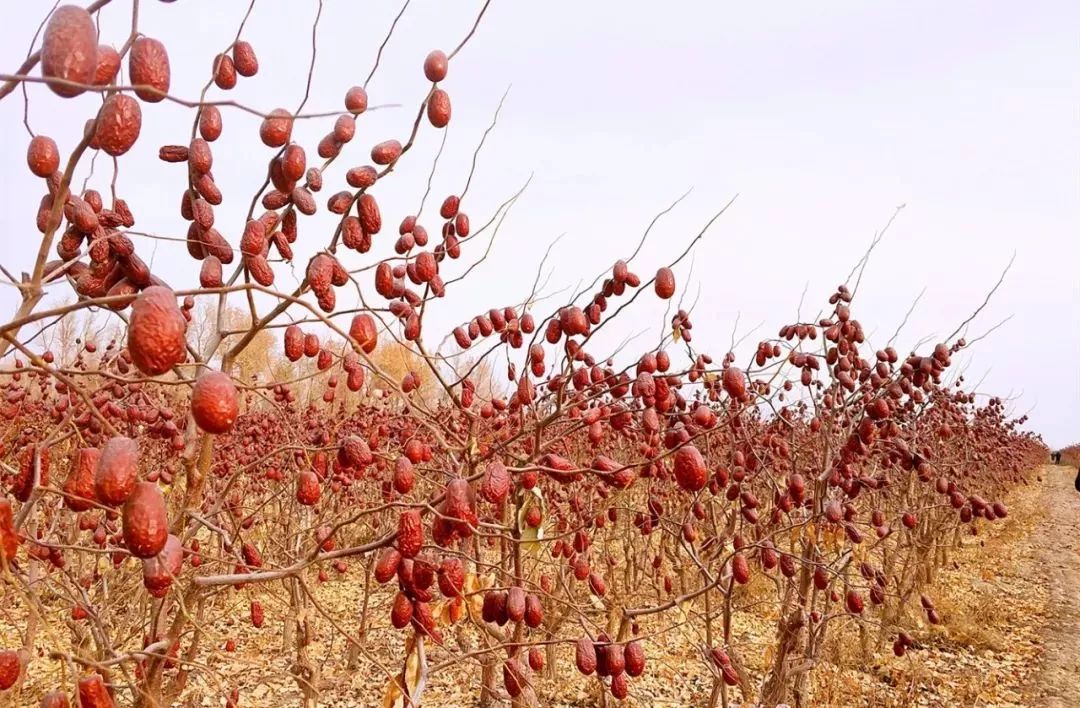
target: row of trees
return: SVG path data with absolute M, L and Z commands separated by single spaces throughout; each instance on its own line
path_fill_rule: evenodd
M 258 55 L 243 33 L 207 60 L 209 73 L 197 99 L 172 92 L 169 47 L 140 31 L 137 12 L 119 49 L 99 44 L 95 15 L 107 2 L 55 8 L 25 64 L 0 87 L 0 100 L 19 88 L 101 96 L 88 114 L 70 110 L 73 150 L 63 156 L 50 136 L 33 135 L 26 159 L 43 195 L 25 220 L 42 234 L 38 256 L 17 282 L 20 306 L 0 329 L 4 468 L 0 528 L 6 648 L 0 649 L 0 688 L 45 706 L 170 705 L 210 689 L 237 706 L 244 696 L 210 667 L 228 660 L 237 639 L 221 629 L 241 617 L 262 632 L 281 632 L 285 668 L 308 706 L 321 700 L 326 670 L 362 662 L 384 680 L 386 705 L 420 705 L 433 677 L 454 671 L 482 704 L 542 702 L 541 673 L 588 682 L 600 702 L 629 697 L 677 627 L 690 633 L 713 686 L 701 703 L 810 701 L 812 669 L 854 636 L 868 655 L 889 646 L 898 657 L 919 646 L 919 633 L 940 620 L 929 587 L 961 535 L 1008 515 L 1002 500 L 1048 452 L 998 400 L 966 392 L 952 360 L 967 345 L 960 332 L 911 353 L 872 343 L 854 307 L 866 255 L 817 316 L 780 325 L 747 360 L 702 350 L 675 271 L 719 213 L 665 264 L 645 265 L 636 246 L 576 294 L 545 299 L 533 274 L 510 274 L 533 285 L 516 299 L 465 313 L 450 332 L 433 330 L 428 308 L 469 286 L 512 199 L 487 218 L 470 218 L 468 188 L 391 220 L 379 206 L 421 131 L 442 131 L 452 118 L 445 80 L 476 26 L 450 51 L 433 50 L 416 66 L 430 83 L 404 133 L 352 149 L 369 106 L 365 86 L 343 87 L 343 110 L 331 116 L 281 108 L 265 111 L 220 100 L 239 82 L 260 78 Z M 122 159 L 140 137 L 143 108 L 163 100 L 191 107 L 190 135 L 158 151 L 176 202 L 128 205 L 121 193 L 76 186 L 75 171 L 94 153 Z M 268 160 L 252 163 L 254 196 L 222 191 L 213 169 L 245 155 L 218 148 L 230 110 L 257 112 Z M 598 333 L 635 312 L 644 297 L 669 303 L 659 342 L 604 348 Z M 776 633 L 764 665 L 753 669 L 732 628 L 741 612 L 770 616 Z M 351 567 L 363 569 L 361 604 L 344 623 L 326 608 L 320 584 Z M 187 233 L 175 244 L 134 227 L 143 210 L 176 209 Z M 160 241 L 187 261 L 186 278 L 170 283 L 143 259 L 147 244 Z M 291 140 L 296 120 L 323 120 L 328 132 L 313 146 Z M 226 196 L 248 210 L 237 224 L 217 218 Z M 391 627 L 400 640 L 389 656 L 370 638 Z M 74 302 L 41 306 L 50 289 L 71 289 Z M 304 273 L 298 288 L 281 287 L 279 276 L 291 266 Z M 104 330 L 75 317 L 93 310 L 109 323 Z M 331 214 L 334 228 L 314 229 L 314 214 Z

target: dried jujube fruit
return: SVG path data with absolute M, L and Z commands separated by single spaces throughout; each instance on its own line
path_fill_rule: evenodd
M 449 96 L 446 91 L 439 89 L 435 89 L 432 93 L 427 106 L 427 115 L 430 122 L 435 128 L 442 128 L 448 125 L 451 115 L 451 104 Z
M 623 645 L 609 642 L 600 646 L 597 652 L 597 674 L 603 676 L 617 676 L 623 673 L 625 669 L 625 661 Z
M 375 321 L 371 314 L 363 313 L 355 316 L 351 324 L 349 332 L 350 337 L 355 340 L 358 346 L 367 354 L 374 352 L 378 342 L 378 336 Z
M 112 83 L 116 76 L 120 67 L 121 62 L 121 58 L 117 50 L 111 46 L 102 44 L 97 46 L 97 60 L 93 83 L 97 86 L 104 86 Z
M 484 594 L 481 614 L 481 618 L 486 622 L 504 625 L 507 621 L 506 605 L 507 595 L 506 591 L 496 590 L 489 590 Z
M 11 492 L 18 501 L 24 502 L 28 501 L 35 487 L 49 487 L 49 447 L 41 445 L 27 445 L 18 456 L 18 472 L 10 478 Z
M 392 480 L 392 485 L 399 494 L 408 494 L 412 489 L 415 483 L 415 475 L 412 462 L 407 457 L 403 456 L 398 458 L 395 463 L 394 474 Z
M 171 73 L 168 55 L 164 45 L 158 40 L 144 36 L 134 41 L 129 54 L 129 75 L 131 83 L 135 86 L 135 92 L 139 99 L 152 103 L 160 102 L 168 92 L 171 80 Z
M 537 628 L 543 623 L 543 607 L 540 598 L 534 594 L 528 594 L 526 598 L 524 620 L 527 626 L 531 628 Z
M 323 137 L 317 145 L 317 154 L 324 159 L 332 159 L 337 157 L 344 144 L 337 140 L 332 132 Z
M 661 267 L 657 272 L 654 283 L 655 293 L 662 299 L 668 299 L 672 297 L 675 291 L 675 282 L 674 275 L 671 269 L 666 267 Z
M 569 336 L 582 335 L 587 333 L 590 327 L 589 322 L 582 309 L 576 306 L 570 306 L 560 310 L 558 323 L 562 331 Z
M 58 170 L 60 163 L 60 156 L 57 144 L 52 138 L 42 135 L 37 135 L 31 141 L 27 150 L 27 164 L 34 175 L 44 178 L 50 176 Z
M 347 91 L 344 102 L 347 110 L 354 114 L 360 114 L 364 112 L 368 105 L 368 97 L 365 89 L 358 86 L 354 86 Z
M 168 592 L 173 580 L 181 571 L 183 562 L 183 548 L 178 537 L 169 533 L 164 547 L 160 553 L 151 558 L 143 559 L 143 581 L 144 587 L 152 597 L 159 598 L 164 597 Z
M 749 566 L 745 556 L 740 553 L 736 553 L 732 559 L 732 575 L 736 582 L 740 584 L 745 584 L 749 582 L 750 576 Z
M 522 693 L 530 684 L 530 678 L 528 674 L 528 670 L 518 659 L 507 659 L 503 665 L 503 677 L 504 687 L 509 695 L 513 698 L 519 697 Z
M 289 360 L 294 362 L 302 358 L 304 351 L 304 336 L 302 330 L 299 325 L 293 324 L 287 327 L 284 334 L 284 351 L 286 356 Z
M 94 488 L 95 497 L 100 502 L 107 505 L 118 506 L 126 501 L 133 491 L 137 481 L 139 461 L 139 449 L 136 441 L 128 437 L 116 436 L 107 441 L 100 454 L 95 471 Z
M 381 584 L 388 582 L 397 574 L 399 566 L 402 560 L 401 553 L 396 549 L 387 547 L 377 561 L 374 570 L 374 576 L 377 582 Z
M 151 376 L 161 375 L 186 358 L 186 321 L 176 302 L 175 296 L 171 290 L 162 286 L 151 286 L 140 293 L 132 305 L 127 334 L 127 347 L 133 363 L 143 374 Z
M 621 701 L 628 697 L 628 686 L 625 673 L 621 673 L 612 677 L 610 689 L 613 697 Z
M 65 506 L 74 511 L 84 511 L 91 508 L 96 498 L 94 489 L 96 470 L 100 455 L 100 449 L 87 447 L 79 449 L 76 454 L 76 458 L 63 489 L 65 496 L 64 500 Z
M 635 640 L 628 643 L 625 647 L 624 653 L 625 663 L 625 671 L 629 676 L 634 677 L 641 675 L 644 670 L 645 664 L 645 655 L 643 647 L 640 642 Z
M 424 63 L 424 74 L 429 81 L 436 82 L 444 80 L 448 72 L 448 57 L 442 50 L 433 50 L 426 57 Z
M 269 147 L 281 147 L 290 140 L 293 123 L 292 113 L 284 109 L 278 108 L 270 112 L 260 125 L 260 137 L 263 143 Z
M 351 114 L 342 114 L 336 119 L 333 131 L 334 139 L 338 142 L 343 144 L 351 141 L 355 134 L 355 117 Z
M 365 233 L 370 234 L 377 234 L 381 229 L 382 222 L 378 204 L 374 196 L 368 193 L 361 195 L 357 203 L 358 218 Z
M 197 425 L 205 432 L 216 434 L 227 432 L 232 429 L 239 411 L 238 393 L 229 375 L 219 371 L 209 371 L 199 376 L 192 390 L 191 411 Z
M 173 163 L 186 162 L 188 159 L 188 148 L 180 145 L 166 145 L 159 148 L 159 159 L 165 162 Z
M 413 613 L 413 604 L 404 593 L 398 591 L 393 601 L 391 611 L 391 623 L 394 628 L 401 629 L 405 627 L 410 623 Z
M 456 558 L 446 558 L 441 564 L 438 571 L 438 585 L 440 590 L 447 598 L 452 598 L 461 596 L 464 586 L 465 580 L 465 574 L 460 560 Z
M 250 77 L 255 75 L 258 71 L 259 65 L 257 57 L 251 44 L 242 40 L 235 43 L 232 50 L 232 58 L 237 73 L 245 77 Z
M 321 485 L 317 475 L 311 470 L 302 470 L 297 477 L 297 482 L 296 497 L 299 504 L 306 506 L 311 506 L 317 503 L 321 496 Z
M 697 492 L 704 488 L 708 480 L 708 472 L 703 457 L 698 449 L 693 445 L 685 445 L 677 450 L 674 456 L 674 474 L 676 481 L 681 488 L 690 492 Z
M 746 397 L 747 393 L 745 377 L 739 368 L 732 366 L 724 369 L 722 376 L 722 385 L 724 389 L 732 399 L 740 400 Z
M 378 174 L 375 168 L 371 166 L 366 165 L 352 168 L 347 171 L 346 176 L 346 180 L 349 185 L 356 189 L 364 189 L 373 185 L 377 180 Z
M 14 528 L 11 504 L 6 498 L 0 498 L 0 561 L 5 561 L 10 562 L 16 555 L 19 543 L 19 537 Z
M 458 237 L 463 238 L 467 237 L 471 233 L 471 228 L 469 218 L 467 214 L 463 212 L 459 212 L 456 216 L 454 221 L 455 231 Z
M 294 182 L 300 180 L 304 175 L 306 171 L 306 154 L 303 148 L 295 142 L 286 147 L 281 159 L 280 166 L 282 176 L 286 179 Z
M 509 589 L 507 596 L 506 611 L 509 620 L 513 622 L 520 622 L 524 619 L 526 603 L 526 594 L 521 587 L 515 585 Z
M 583 675 L 590 675 L 597 669 L 597 658 L 594 643 L 587 637 L 582 637 L 576 642 L 575 649 L 575 662 L 578 669 Z
M 96 142 L 107 154 L 116 157 L 124 154 L 132 147 L 138 138 L 141 130 L 141 109 L 137 100 L 126 94 L 116 93 L 108 97 L 102 107 L 97 121 Z
M 397 549 L 404 558 L 413 558 L 418 554 L 423 546 L 423 531 L 419 509 L 411 509 L 401 513 L 398 520 L 398 528 L 396 537 Z
M 66 694 L 62 691 L 58 690 L 54 690 L 44 695 L 39 705 L 39 708 L 70 708 L 70 703 Z
M 165 499 L 157 484 L 152 482 L 139 482 L 125 503 L 122 514 L 122 525 L 125 544 L 128 550 L 136 557 L 145 559 L 155 556 L 163 550 L 168 536 L 168 519 Z
M 219 259 L 214 256 L 208 256 L 203 262 L 200 271 L 200 285 L 204 288 L 217 288 L 222 286 L 222 265 Z
M 380 143 L 373 147 L 371 153 L 372 160 L 375 164 L 382 165 L 387 165 L 393 163 L 401 156 L 403 149 L 401 143 L 397 140 L 389 140 Z
M 438 273 L 438 265 L 434 256 L 430 251 L 422 251 L 416 255 L 415 262 L 415 271 L 416 279 L 421 283 L 426 283 L 431 281 Z
M 458 213 L 460 206 L 460 198 L 455 195 L 450 195 L 444 199 L 444 201 L 440 207 L 440 216 L 446 219 L 453 219 Z
M 309 216 L 312 215 L 317 211 L 317 205 L 311 192 L 307 189 L 303 187 L 295 187 L 290 194 L 290 199 L 298 212 Z
M 79 679 L 77 686 L 78 692 L 78 705 L 82 708 L 113 708 L 115 704 L 99 674 L 92 674 Z
M 85 234 L 95 233 L 100 225 L 98 216 L 86 201 L 77 195 L 69 195 L 68 200 L 64 207 L 64 215 L 77 230 Z M 101 262 L 102 258 L 95 258 L 91 252 L 91 260 Z
M 97 67 L 97 31 L 92 17 L 85 9 L 72 5 L 64 5 L 56 9 L 50 17 L 44 31 L 40 58 L 42 74 L 46 79 L 57 79 L 82 84 L 93 84 Z M 50 83 L 49 88 L 61 97 L 74 97 L 84 92 L 84 88 Z
M 208 141 L 202 138 L 193 138 L 189 145 L 188 152 L 188 161 L 191 168 L 196 174 L 204 174 L 209 173 L 213 165 L 213 153 Z
M 352 205 L 352 193 L 348 190 L 343 190 L 331 195 L 326 202 L 326 207 L 330 214 L 345 214 Z M 341 223 L 342 237 L 342 241 L 348 247 L 352 247 L 350 242 L 345 240 L 345 224 Z
M 235 87 L 237 80 L 237 74 L 233 60 L 229 55 L 219 54 L 215 57 L 213 66 L 214 72 L 214 81 L 217 86 L 224 90 L 229 90 Z
M 201 107 L 199 117 L 199 132 L 202 138 L 211 143 L 219 138 L 223 128 L 221 111 L 215 106 L 210 105 Z
M 0 652 L 0 691 L 5 691 L 13 686 L 17 681 L 21 671 L 21 661 L 18 654 L 15 650 L 5 650 Z

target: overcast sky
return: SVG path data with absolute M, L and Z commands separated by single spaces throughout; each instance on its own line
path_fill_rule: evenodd
M 434 202 L 461 190 L 475 146 L 508 87 L 506 103 L 482 153 L 465 208 L 481 224 L 533 174 L 532 182 L 505 222 L 490 258 L 430 316 L 427 339 L 479 311 L 524 297 L 547 245 L 565 233 L 550 257 L 548 293 L 586 281 L 632 250 L 649 220 L 690 187 L 693 191 L 659 226 L 634 267 L 646 277 L 679 252 L 715 211 L 738 193 L 738 199 L 675 273 L 694 310 L 696 345 L 720 357 L 732 341 L 762 324 L 736 352 L 744 363 L 758 340 L 794 319 L 805 287 L 802 317 L 813 318 L 899 204 L 906 204 L 872 257 L 853 309 L 878 347 L 889 338 L 920 291 L 926 290 L 897 344 L 946 336 L 979 305 L 1015 252 L 1015 264 L 990 304 L 968 329 L 972 338 L 1009 316 L 1013 318 L 959 360 L 980 391 L 1014 397 L 1010 405 L 1054 446 L 1080 441 L 1080 4 L 1073 2 L 818 2 L 762 3 L 494 0 L 477 33 L 453 63 L 445 83 L 454 104 L 447 145 L 434 180 Z M 455 47 L 473 23 L 480 1 L 414 0 L 406 11 L 369 88 L 372 104 L 403 104 L 364 115 L 319 200 L 344 187 L 343 168 L 366 163 L 371 145 L 390 137 L 404 139 L 427 86 L 420 67 L 429 49 Z M 244 35 L 260 55 L 261 71 L 227 96 L 263 110 L 299 104 L 311 55 L 311 27 L 317 3 L 259 0 Z M 174 104 L 143 106 L 143 137 L 121 161 L 117 188 L 133 207 L 140 228 L 177 237 L 187 232 L 177 210 L 184 168 L 156 161 L 159 144 L 188 142 L 192 113 Z M 346 88 L 363 82 L 400 3 L 325 0 L 309 111 L 339 110 Z M 181 3 L 141 2 L 140 30 L 165 42 L 173 61 L 172 94 L 195 100 L 217 51 L 229 44 L 248 3 L 235 0 L 187 0 Z M 25 169 L 26 134 L 19 93 L 0 102 L 3 263 L 14 271 L 30 270 L 37 241 L 34 216 L 43 185 Z M 217 213 L 218 226 L 236 245 L 246 209 L 271 151 L 258 143 L 256 118 L 228 109 L 213 171 L 227 198 Z M 378 254 L 387 254 L 400 217 L 415 210 L 442 133 L 424 124 L 415 150 L 376 191 L 389 229 L 376 239 Z M 92 94 L 64 101 L 37 84 L 29 87 L 31 127 L 55 138 L 66 155 L 101 98 Z M 0 27 L 1 71 L 14 71 L 52 2 L 12 2 Z M 195 285 L 198 271 L 183 245 L 140 240 L 138 250 L 176 289 Z M 612 336 L 611 345 L 643 330 L 653 342 L 664 321 L 664 306 L 648 297 Z M 312 252 L 327 241 L 332 222 L 323 212 L 302 222 L 295 278 Z M 103 41 L 119 46 L 128 32 L 130 1 L 116 0 L 101 15 Z M 311 154 L 333 118 L 306 122 L 293 133 Z M 113 171 L 102 155 L 90 184 L 106 192 Z M 18 303 L 12 288 L 1 289 L 2 320 Z M 294 286 L 294 275 L 281 266 L 277 283 Z M 348 268 L 369 263 L 353 253 Z M 429 231 L 439 227 L 428 205 Z

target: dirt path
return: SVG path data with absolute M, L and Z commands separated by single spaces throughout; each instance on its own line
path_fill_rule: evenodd
M 1043 467 L 1043 486 L 1040 501 L 1046 517 L 1037 529 L 1038 537 L 1033 545 L 1040 572 L 1045 575 L 1049 585 L 1050 595 L 1047 611 L 1043 665 L 1031 695 L 1037 706 L 1075 706 L 1080 699 L 1080 494 L 1074 489 L 1075 469 L 1062 466 Z

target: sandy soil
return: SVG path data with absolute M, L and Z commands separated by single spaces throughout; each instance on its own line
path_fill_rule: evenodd
M 1045 653 L 1041 670 L 1031 694 L 1035 705 L 1059 707 L 1074 706 L 1080 703 L 1080 493 L 1074 489 L 1075 469 L 1062 466 L 1046 466 L 1043 471 L 1043 483 L 1040 504 L 1045 514 L 1044 522 L 1037 528 L 1038 538 L 1031 539 L 1034 552 L 1030 560 L 1038 565 L 1036 571 L 1047 576 L 1050 589 L 1050 600 L 1048 604 L 1048 621 L 1044 637 Z

